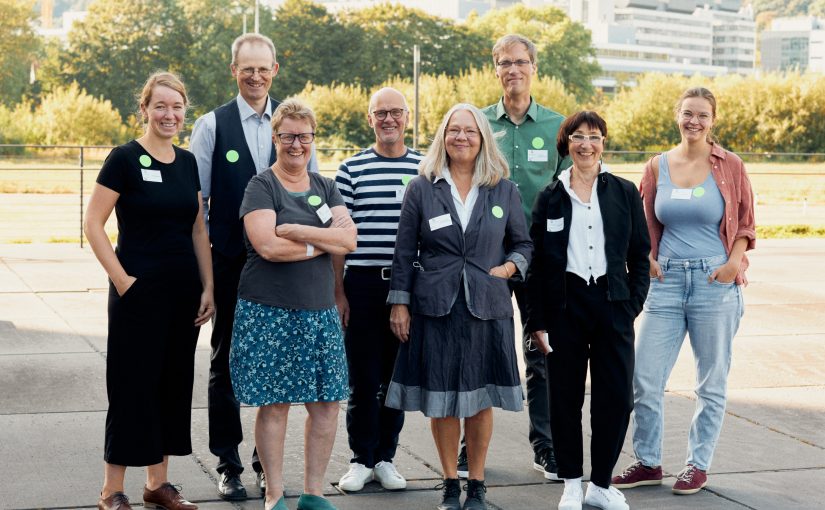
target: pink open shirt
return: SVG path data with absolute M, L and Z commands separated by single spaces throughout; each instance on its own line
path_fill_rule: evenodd
M 722 195 L 725 202 L 725 216 L 721 222 L 719 235 L 729 256 L 735 240 L 741 238 L 749 239 L 746 250 L 755 248 L 755 226 L 752 189 L 743 161 L 733 153 L 724 149 L 717 144 L 713 143 L 709 160 L 714 180 Z M 654 206 L 657 189 L 656 175 L 653 170 L 653 157 L 646 164 L 640 186 L 651 243 L 651 257 L 655 260 L 658 256 L 658 248 L 664 226 L 656 219 Z M 747 285 L 745 274 L 749 261 L 744 255 L 735 282 L 739 285 Z

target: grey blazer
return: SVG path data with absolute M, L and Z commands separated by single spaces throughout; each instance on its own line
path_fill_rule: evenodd
M 392 268 L 392 273 L 388 304 L 410 304 L 412 313 L 434 316 L 443 316 L 449 313 L 461 287 L 462 276 L 466 279 L 469 290 L 468 308 L 473 315 L 482 319 L 497 319 L 513 317 L 513 309 L 507 279 L 489 276 L 489 269 L 511 260 L 518 269 L 517 278 L 522 278 L 526 273 L 532 253 L 532 243 L 529 236 L 519 194 L 514 183 L 502 178 L 496 186 L 481 186 L 466 231 L 462 233 L 460 221 L 454 206 L 449 184 L 442 178 L 436 177 L 433 182 L 421 175 L 409 182 L 401 210 Z

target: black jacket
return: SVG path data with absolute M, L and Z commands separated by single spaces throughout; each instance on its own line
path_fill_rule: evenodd
M 604 229 L 607 269 L 608 301 L 627 301 L 630 313 L 635 317 L 640 313 L 649 287 L 649 260 L 650 242 L 641 199 L 634 183 L 603 171 L 597 178 L 597 192 Z M 533 209 L 530 233 L 535 248 L 533 262 L 528 272 L 527 283 L 528 298 L 526 327 L 529 332 L 546 330 L 558 313 L 567 306 L 565 280 L 572 205 L 570 196 L 560 181 L 555 181 L 546 187 L 538 196 Z M 548 232 L 546 220 L 564 218 L 562 231 Z
M 412 312 L 429 316 L 443 316 L 449 313 L 459 292 L 464 292 L 460 283 L 463 275 L 469 286 L 468 308 L 474 316 L 483 319 L 497 319 L 513 317 L 513 308 L 507 279 L 489 275 L 489 269 L 511 260 L 524 275 L 531 257 L 532 249 L 518 191 L 515 184 L 505 178 L 493 187 L 481 186 L 466 232 L 462 233 L 460 221 L 454 206 L 449 183 L 440 177 L 433 182 L 420 175 L 409 183 L 401 210 L 392 268 L 392 276 L 388 304 L 410 304 Z M 450 224 L 433 230 L 429 221 L 449 214 Z

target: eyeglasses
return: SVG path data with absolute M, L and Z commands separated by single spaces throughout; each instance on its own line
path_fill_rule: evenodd
M 467 138 L 474 138 L 479 136 L 479 131 L 475 129 L 471 128 L 466 128 L 462 129 L 462 128 L 453 127 L 446 130 L 446 136 L 452 137 L 454 138 L 459 136 L 463 132 Z
M 682 120 L 687 121 L 691 121 L 695 117 L 702 123 L 707 123 L 712 119 L 712 115 L 708 113 L 704 112 L 700 113 L 694 113 L 688 110 L 680 111 L 680 116 Z
M 315 138 L 315 132 L 310 132 L 308 133 L 302 133 L 298 134 L 288 133 L 277 133 L 276 135 L 281 142 L 286 145 L 292 145 L 297 137 L 299 143 L 304 144 L 309 144 L 313 142 Z
M 499 68 L 507 69 L 515 65 L 518 67 L 523 68 L 533 63 L 529 60 L 520 59 L 515 61 L 507 60 L 498 61 L 496 64 Z
M 250 67 L 246 67 L 237 70 L 241 75 L 246 77 L 254 75 L 256 72 L 262 77 L 267 77 L 271 75 L 273 70 L 272 68 L 262 67 L 258 68 Z
M 399 108 L 395 108 L 390 110 L 378 110 L 371 112 L 377 120 L 385 120 L 388 114 L 394 119 L 400 119 L 407 110 Z
M 592 144 L 600 144 L 604 140 L 604 136 L 600 135 L 590 135 L 578 134 L 569 135 L 569 141 L 574 143 L 578 143 L 580 144 L 588 141 Z

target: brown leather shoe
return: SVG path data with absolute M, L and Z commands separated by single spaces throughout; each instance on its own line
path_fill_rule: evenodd
M 133 510 L 126 495 L 122 492 L 116 492 L 105 498 L 101 497 L 98 502 L 97 505 L 98 510 Z
M 180 493 L 177 487 L 167 482 L 157 489 L 152 491 L 145 487 L 143 497 L 145 508 L 151 508 L 169 510 L 197 510 L 198 506 L 184 499 Z

